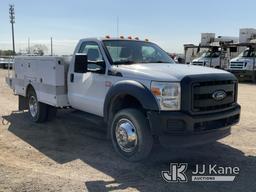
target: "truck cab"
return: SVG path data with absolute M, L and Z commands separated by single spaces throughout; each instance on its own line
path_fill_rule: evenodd
M 251 81 L 256 82 L 256 52 L 255 47 L 249 47 L 242 51 L 241 54 L 231 60 L 230 61 L 229 65 L 228 70 L 236 75 L 240 80 Z
M 139 161 L 145 159 L 150 153 L 154 143 L 171 148 L 195 146 L 213 142 L 230 134 L 231 126 L 239 122 L 240 114 L 240 106 L 237 102 L 237 96 L 238 84 L 235 76 L 226 71 L 198 66 L 176 64 L 167 53 L 154 43 L 147 40 L 116 38 L 90 38 L 79 40 L 71 60 L 61 57 L 29 57 L 15 58 L 13 77 L 7 78 L 7 82 L 13 89 L 15 94 L 19 96 L 19 110 L 28 110 L 31 118 L 34 122 L 45 122 L 53 115 L 57 108 L 63 108 L 70 107 L 90 114 L 102 121 L 115 150 L 120 156 L 129 161 Z
M 191 64 L 194 65 L 204 66 L 209 67 L 221 69 L 227 69 L 229 61 L 230 58 L 232 54 L 230 49 L 228 49 L 228 45 L 234 43 L 238 41 L 238 37 L 220 36 L 215 37 L 215 33 L 202 33 L 201 36 L 201 41 L 199 45 L 198 46 L 191 44 L 184 44 L 185 52 L 186 57 L 188 49 L 192 49 L 192 54 L 191 56 L 192 60 Z M 197 58 L 194 57 L 194 49 L 197 49 L 197 55 L 196 53 Z M 199 51 L 202 50 L 203 48 L 203 51 Z
M 256 53 L 254 48 L 247 48 L 237 57 L 232 59 L 230 62 L 229 66 L 229 70 L 245 70 L 254 71 L 252 70 L 256 69 L 255 61 Z
M 203 53 L 200 57 L 193 60 L 192 63 L 193 65 L 197 65 L 209 67 L 218 68 L 226 68 L 227 66 L 227 60 L 225 56 L 225 53 L 218 49 L 214 49 L 216 50 L 209 50 Z

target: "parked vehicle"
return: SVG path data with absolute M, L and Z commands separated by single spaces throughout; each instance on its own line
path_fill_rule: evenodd
M 9 65 L 9 68 L 12 68 L 13 62 L 13 58 L 9 57 L 0 57 L 0 68 L 7 69 Z
M 239 79 L 243 81 L 249 81 L 256 82 L 256 44 L 254 43 L 245 43 L 241 44 L 237 44 L 237 46 L 243 46 L 244 48 L 245 44 L 248 48 L 243 51 L 238 57 L 232 59 L 230 62 L 228 70 L 236 75 L 238 78 Z
M 218 68 L 226 68 L 227 66 L 227 57 L 225 57 L 225 52 L 221 50 L 222 49 L 217 47 L 213 47 L 211 48 L 210 48 L 199 57 L 193 60 L 192 63 L 193 65 L 197 65 L 209 67 Z
M 256 54 L 255 56 L 256 46 L 256 29 L 250 28 L 242 28 L 241 30 L 240 28 L 239 39 L 239 43 L 233 45 L 231 46 L 235 47 L 240 53 L 241 54 L 231 60 L 229 64 L 228 70 L 237 76 L 237 78 L 241 81 L 249 81 L 256 82 L 256 65 L 255 60 Z
M 15 57 L 13 77 L 7 77 L 6 81 L 19 97 L 19 110 L 29 110 L 30 118 L 35 122 L 44 122 L 53 117 L 57 108 L 71 107 L 91 114 L 105 123 L 109 138 L 111 138 L 114 148 L 119 155 L 128 161 L 138 161 L 144 159 L 150 154 L 153 144 L 157 142 L 166 147 L 185 147 L 199 145 L 215 141 L 230 134 L 231 126 L 239 122 L 240 114 L 240 107 L 237 101 L 237 79 L 231 73 L 221 70 L 197 66 L 176 64 L 167 53 L 154 43 L 135 39 L 113 38 L 106 37 L 101 39 L 93 38 L 79 40 L 72 59 L 54 56 L 34 57 Z
M 194 50 L 195 48 L 197 53 L 196 55 L 200 55 L 193 59 L 192 58 L 191 64 L 196 65 L 223 69 L 227 69 L 230 58 L 230 56 L 234 53 L 232 53 L 227 49 L 227 45 L 231 43 L 234 43 L 238 41 L 238 38 L 234 37 L 225 36 L 221 36 L 215 37 L 215 33 L 202 33 L 201 36 L 201 42 L 198 46 L 191 44 L 186 44 L 184 45 L 186 58 L 187 58 L 187 53 L 188 49 L 193 49 L 192 53 L 194 53 L 191 55 L 195 55 Z

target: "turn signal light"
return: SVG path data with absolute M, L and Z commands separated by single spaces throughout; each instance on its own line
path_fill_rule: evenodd
M 161 96 L 161 90 L 160 89 L 155 87 L 151 87 L 151 92 L 156 96 Z

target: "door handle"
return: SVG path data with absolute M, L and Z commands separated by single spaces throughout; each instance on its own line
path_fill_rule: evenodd
M 72 72 L 70 75 L 70 82 L 74 82 L 74 74 Z

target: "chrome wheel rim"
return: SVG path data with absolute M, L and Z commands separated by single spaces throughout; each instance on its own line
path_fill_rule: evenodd
M 38 107 L 37 98 L 36 100 L 35 96 L 30 96 L 29 101 L 29 105 L 30 113 L 32 117 L 35 117 L 38 111 Z
M 120 149 L 125 152 L 132 152 L 136 149 L 138 142 L 138 138 L 136 129 L 132 122 L 129 120 L 124 118 L 120 120 L 119 120 L 117 124 L 116 125 L 115 134 L 117 143 Z

